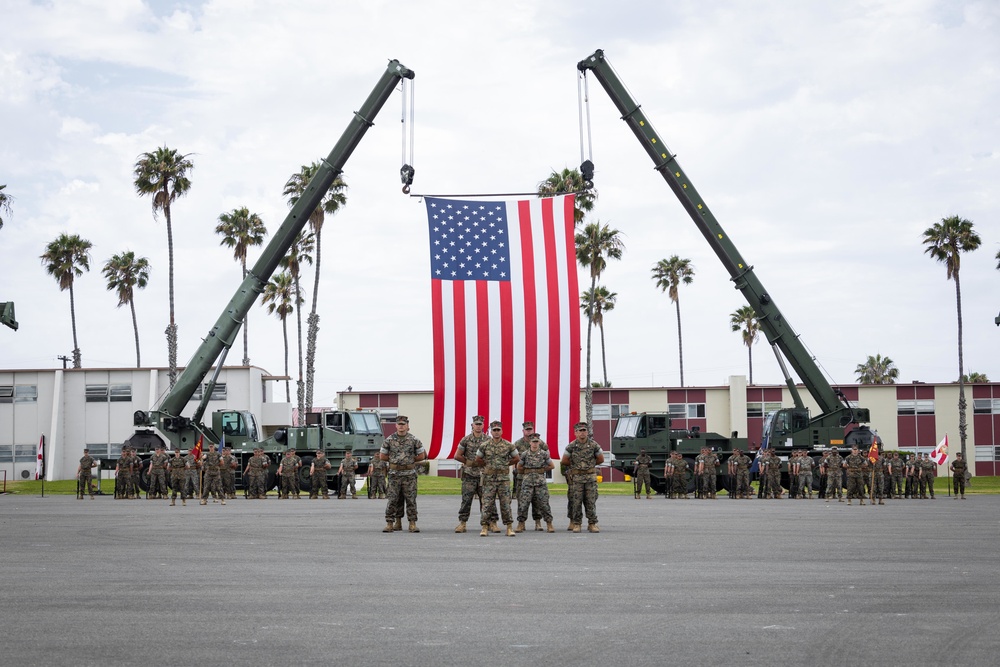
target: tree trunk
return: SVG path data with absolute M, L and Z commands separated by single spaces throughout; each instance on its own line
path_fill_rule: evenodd
M 172 224 L 167 185 L 165 181 L 163 191 L 165 203 L 163 208 L 166 221 L 168 244 L 168 270 L 169 322 L 166 331 L 168 345 L 169 387 L 173 388 L 177 379 L 177 327 L 175 321 L 174 274 L 174 257 L 172 237 Z
M 606 354 L 605 337 L 603 325 L 603 318 L 599 324 L 601 339 L 602 356 L 603 376 L 604 383 L 603 384 L 604 388 L 610 387 L 608 379 L 606 359 Z
M 596 285 L 596 276 L 592 275 L 591 289 L 587 315 L 588 323 L 587 334 L 585 404 L 586 420 L 588 428 L 592 428 L 593 414 L 593 396 L 591 376 L 591 351 L 593 311 L 594 292 Z
M 250 364 L 248 353 L 248 326 L 249 310 L 243 320 L 243 338 L 244 354 L 242 362 L 243 366 L 248 367 Z M 244 281 L 247 275 L 246 262 L 245 257 L 241 259 L 242 275 Z
M 753 379 L 752 356 L 752 345 L 748 345 L 748 353 L 749 375 L 749 384 L 753 386 Z
M 680 381 L 680 385 L 683 389 L 685 385 L 684 381 L 683 362 L 682 343 L 681 320 L 679 301 L 679 294 L 678 297 L 675 301 L 677 319 L 678 337 L 679 359 Z
M 307 410 L 311 411 L 313 406 L 315 359 L 319 317 L 317 313 L 319 280 L 320 280 L 321 250 L 321 238 L 322 222 L 316 226 L 315 237 L 315 257 L 314 286 L 311 309 L 308 321 L 308 326 L 306 360 L 306 371 L 305 404 Z
M 288 360 L 289 352 L 287 328 L 287 320 L 286 316 L 281 318 L 283 328 L 284 348 L 284 374 L 287 379 L 289 372 L 289 365 Z M 285 380 L 286 390 L 286 402 L 290 403 L 290 384 L 288 379 Z
M 134 333 L 136 350 L 136 368 L 141 368 L 140 346 L 138 329 L 137 324 L 137 319 L 134 304 L 134 299 L 130 299 L 129 302 L 133 324 Z
M 965 393 L 963 345 L 963 328 L 962 303 L 960 285 L 959 271 L 956 267 L 954 275 L 956 290 L 958 333 L 959 388 L 959 423 L 960 449 L 963 460 L 968 461 L 966 453 L 967 427 L 967 420 L 966 413 L 967 405 Z
M 77 333 L 75 319 L 75 301 L 73 287 L 72 283 L 69 284 L 69 290 L 71 313 L 71 324 L 74 348 L 73 351 L 73 368 L 78 369 L 82 367 L 82 356 L 78 344 Z
M 297 398 L 298 414 L 296 425 L 303 425 L 305 422 L 305 399 L 303 365 L 302 329 L 301 308 L 296 308 L 297 321 L 298 365 Z M 294 280 L 295 284 L 295 301 L 297 305 L 301 302 L 300 284 L 299 279 L 296 275 Z

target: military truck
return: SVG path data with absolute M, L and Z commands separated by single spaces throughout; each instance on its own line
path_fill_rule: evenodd
M 752 266 L 744 259 L 687 176 L 666 144 L 656 132 L 600 49 L 577 64 L 582 90 L 586 90 L 586 76 L 592 72 L 653 161 L 655 166 L 729 273 L 731 279 L 757 315 L 760 327 L 775 354 L 795 406 L 783 408 L 766 416 L 761 446 L 773 448 L 784 461 L 794 449 L 807 448 L 814 457 L 833 446 L 870 446 L 876 436 L 865 424 L 870 421 L 869 410 L 850 405 L 842 391 L 831 386 L 808 351 L 759 280 Z M 618 465 L 627 472 L 641 447 L 656 460 L 663 461 L 670 452 L 676 449 L 689 456 L 697 452 L 707 442 L 725 457 L 746 441 L 734 436 L 669 430 L 669 415 L 647 413 L 620 422 L 612 441 L 612 449 Z M 812 416 L 803 403 L 797 387 L 786 367 L 786 359 L 819 407 L 819 413 Z M 589 188 L 593 182 L 594 164 L 587 158 L 579 168 Z M 652 472 L 662 475 L 662 466 Z M 580 118 L 590 118 L 589 111 Z
M 263 437 L 255 417 L 249 411 L 225 410 L 213 413 L 210 426 L 202 421 L 227 353 L 235 340 L 250 308 L 262 292 L 289 248 L 344 167 L 346 162 L 395 88 L 414 78 L 414 72 L 392 59 L 378 82 L 307 186 L 255 263 L 171 389 L 153 410 L 135 412 L 133 418 L 136 431 L 125 444 L 135 446 L 143 461 L 166 439 L 169 449 L 191 450 L 201 441 L 203 449 L 223 442 L 232 447 L 243 471 L 255 447 L 263 448 L 273 462 L 267 478 L 267 487 L 273 489 L 278 458 L 289 448 L 293 448 L 305 463 L 299 473 L 302 489 L 309 490 L 308 466 L 316 449 L 324 448 L 333 467 L 328 475 L 335 490 L 338 485 L 336 471 L 346 449 L 352 449 L 360 464 L 359 472 L 364 473 L 372 456 L 381 448 L 383 437 L 378 414 L 371 411 L 333 411 L 309 416 L 306 425 L 280 427 L 269 437 Z M 181 413 L 204 382 L 205 386 L 202 399 L 191 417 Z M 400 169 L 404 193 L 408 192 L 415 171 L 409 164 Z M 139 483 L 148 489 L 148 481 L 144 470 Z M 215 370 L 210 379 L 205 382 L 214 365 Z

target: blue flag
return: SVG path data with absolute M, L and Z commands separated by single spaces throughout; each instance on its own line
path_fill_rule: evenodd
M 762 445 L 758 450 L 750 468 L 749 472 L 752 474 L 759 471 L 760 461 L 765 451 L 768 447 L 769 443 L 768 439 L 766 437 L 762 439 Z

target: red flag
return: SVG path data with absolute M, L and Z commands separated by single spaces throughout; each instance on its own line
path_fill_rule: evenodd
M 935 448 L 930 457 L 933 460 L 939 465 L 944 464 L 947 459 L 948 453 L 948 437 L 946 433 L 943 439 Z
M 511 438 L 523 421 L 530 420 L 555 454 L 579 416 L 581 318 L 574 238 L 574 196 L 504 201 L 460 200 L 425 198 L 429 224 L 433 333 L 434 402 L 432 431 L 428 450 L 429 458 L 451 458 L 475 414 L 502 421 L 506 437 Z
M 43 479 L 45 473 L 44 466 L 44 435 L 42 435 L 38 444 L 36 465 L 35 480 Z
M 200 459 L 202 451 L 203 439 L 203 435 L 199 434 L 198 440 L 195 446 L 191 451 L 195 459 Z
M 878 459 L 879 455 L 877 438 L 873 438 L 873 441 L 868 453 L 868 458 L 870 462 L 875 463 Z

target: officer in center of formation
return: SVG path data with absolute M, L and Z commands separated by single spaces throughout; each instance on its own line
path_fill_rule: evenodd
M 420 440 L 410 433 L 408 417 L 400 415 L 396 419 L 396 432 L 385 438 L 379 454 L 382 461 L 388 462 L 389 468 L 388 473 L 387 504 L 385 512 L 386 525 L 382 532 L 390 533 L 401 530 L 401 521 L 395 517 L 401 516 L 404 507 L 409 521 L 409 532 L 419 533 L 417 506 L 417 484 L 418 480 L 416 464 L 426 458 L 426 452 Z
M 826 502 L 830 502 L 832 498 L 836 497 L 839 502 L 844 502 L 843 495 L 842 473 L 843 459 L 840 455 L 837 447 L 832 447 L 827 453 L 821 466 L 827 478 L 827 483 L 825 495 Z
M 643 486 L 645 486 L 645 491 L 646 499 L 651 499 L 650 476 L 650 466 L 652 462 L 651 456 L 647 454 L 643 447 L 635 460 L 633 474 L 635 478 L 634 490 L 636 500 L 641 498 Z
M 462 438 L 456 450 L 455 460 L 461 463 L 461 499 L 458 517 L 459 523 L 455 529 L 455 533 L 464 533 L 467 529 L 467 523 L 470 516 L 473 499 L 478 497 L 480 501 L 480 510 L 485 507 L 482 500 L 482 467 L 476 463 L 476 452 L 487 438 L 484 429 L 485 418 L 479 414 L 472 418 L 471 432 Z M 491 518 L 496 522 L 496 516 Z
M 751 459 L 742 453 L 741 449 L 735 449 L 731 458 L 727 461 L 731 486 L 730 491 L 731 495 L 738 499 L 749 499 L 751 490 L 750 483 L 749 469 L 752 463 Z
M 156 446 L 155 452 L 150 458 L 147 473 L 149 480 L 149 489 L 147 494 L 147 498 L 152 499 L 160 498 L 164 499 L 168 496 L 166 474 L 167 468 L 169 461 L 169 456 L 165 453 L 163 445 L 161 444 Z
M 508 482 L 510 466 L 518 464 L 519 458 L 516 448 L 513 443 L 503 438 L 501 421 L 492 421 L 490 425 L 490 438 L 482 443 L 476 453 L 476 463 L 483 468 L 482 486 L 483 490 L 483 507 L 481 513 L 481 529 L 480 536 L 486 537 L 489 531 L 490 517 L 489 507 L 498 499 L 500 504 L 500 514 L 503 522 L 506 526 L 506 535 L 510 537 L 514 536 L 512 515 L 510 508 L 510 489 Z
M 851 453 L 845 457 L 841 467 L 847 472 L 847 487 L 848 505 L 852 504 L 852 499 L 859 498 L 859 505 L 865 505 L 864 498 L 864 486 L 863 481 L 864 469 L 867 458 L 860 453 L 857 445 L 853 445 L 851 449 Z
M 547 524 L 547 532 L 554 533 L 553 518 L 549 502 L 549 495 L 546 478 L 546 473 L 554 468 L 547 446 L 542 441 L 539 433 L 532 433 L 528 438 L 529 446 L 517 464 L 517 470 L 522 479 L 520 494 L 518 501 L 518 524 L 515 532 L 524 532 L 529 503 L 533 512 L 541 516 Z M 542 531 L 541 519 L 535 519 L 535 531 Z
M 221 461 L 222 457 L 221 453 L 214 448 L 211 448 L 203 454 L 203 462 L 204 478 L 201 491 L 201 505 L 206 505 L 209 495 L 213 497 L 213 502 L 221 501 L 222 506 L 226 504 L 222 490 L 221 475 Z
M 968 466 L 961 453 L 956 453 L 954 461 L 950 464 L 949 468 L 953 476 L 954 498 L 958 498 L 965 499 L 966 474 L 968 470 Z

